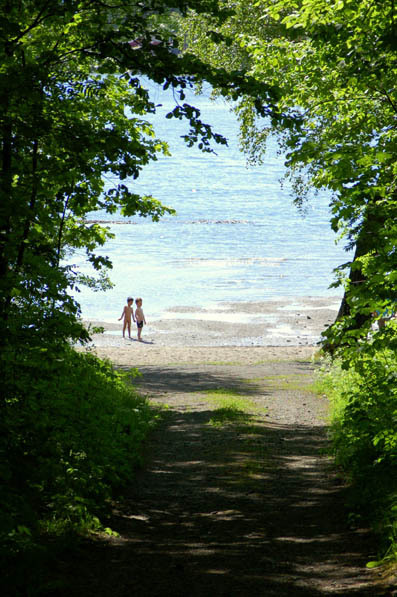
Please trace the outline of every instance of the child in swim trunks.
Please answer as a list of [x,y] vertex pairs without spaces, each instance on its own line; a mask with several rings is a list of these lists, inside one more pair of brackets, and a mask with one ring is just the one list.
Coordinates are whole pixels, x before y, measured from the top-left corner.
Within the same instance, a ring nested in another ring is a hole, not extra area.
[[137,331],[138,341],[142,341],[141,336],[142,330],[144,323],[146,326],[146,322],[144,314],[142,308],[142,298],[137,298],[135,302],[136,302],[137,307],[135,311],[135,316],[137,327]]

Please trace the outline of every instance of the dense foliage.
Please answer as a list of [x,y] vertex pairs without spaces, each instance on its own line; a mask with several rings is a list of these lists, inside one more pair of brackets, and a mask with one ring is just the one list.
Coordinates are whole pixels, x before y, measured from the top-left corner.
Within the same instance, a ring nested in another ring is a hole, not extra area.
[[[330,191],[331,225],[345,240],[347,248],[353,249],[351,258],[337,268],[335,284],[343,289],[344,297],[337,321],[326,331],[323,347],[339,358],[347,380],[356,380],[345,396],[347,410],[339,422],[337,449],[338,456],[355,477],[360,468],[363,482],[372,488],[373,454],[383,460],[376,468],[395,478],[396,444],[397,382],[393,371],[383,364],[384,354],[391,363],[396,355],[397,329],[392,325],[373,329],[373,320],[394,313],[397,293],[397,53],[397,14],[394,0],[340,0],[334,3],[327,0],[269,0],[229,2],[225,0],[224,6],[234,6],[234,13],[220,24],[199,14],[191,13],[188,19],[181,19],[182,34],[188,39],[187,51],[229,71],[242,71],[275,89],[279,118],[264,119],[256,114],[254,101],[248,96],[240,98],[235,108],[240,118],[242,143],[251,161],[261,164],[269,132],[276,133],[286,156],[287,175],[292,179],[296,203],[301,207],[313,189]],[[385,519],[394,511],[396,490],[391,480],[386,500],[379,499],[381,491],[376,493],[379,507],[385,509]],[[345,457],[352,447],[345,438],[354,438],[355,457]],[[388,455],[383,458],[377,453],[383,445]]]
[[[337,464],[342,468],[350,482],[350,492],[349,507],[351,522],[355,525],[369,520],[379,537],[379,556],[382,561],[397,561],[397,383],[397,364],[394,350],[381,348],[378,343],[366,345],[361,352],[356,353],[351,367],[346,370],[339,359],[324,364],[319,380],[319,390],[327,395],[331,402],[331,432],[333,451]],[[396,321],[389,324],[396,328]]]
[[[78,530],[83,531],[101,529],[100,518],[106,513],[106,505],[114,490],[130,481],[134,470],[141,460],[142,440],[155,421],[155,414],[146,401],[138,397],[131,384],[109,364],[90,354],[80,354],[71,348],[50,348],[33,347],[11,354],[9,364],[2,358],[3,388],[7,397],[3,405],[0,423],[0,444],[2,489],[0,495],[0,560],[3,572],[3,588],[12,586],[14,595],[29,581],[35,583],[37,571],[31,568],[31,561],[41,553],[39,548],[46,536],[56,536]],[[23,572],[22,578],[15,574],[15,562]],[[34,594],[34,585],[29,590]]]

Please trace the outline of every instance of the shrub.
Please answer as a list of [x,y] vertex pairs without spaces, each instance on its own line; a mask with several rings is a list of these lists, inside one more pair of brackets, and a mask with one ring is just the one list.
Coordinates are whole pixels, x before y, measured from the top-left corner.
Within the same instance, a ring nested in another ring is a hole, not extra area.
[[343,360],[327,361],[320,375],[320,389],[329,397],[331,404],[331,429],[332,443],[336,461],[343,469],[351,484],[351,504],[354,516],[363,516],[372,523],[373,527],[380,535],[383,555],[391,559],[397,559],[397,363],[394,350],[381,348],[374,343],[369,342],[359,346],[354,355],[350,352],[348,368]]
[[0,501],[0,536],[3,548],[2,555],[16,554],[33,545],[38,545],[43,532],[58,532],[73,531],[99,527],[99,517],[104,511],[114,489],[126,484],[131,478],[134,469],[141,461],[141,443],[157,417],[146,401],[139,397],[127,378],[136,375],[136,370],[123,375],[107,363],[90,354],[81,354],[67,346],[38,348],[3,353],[3,387],[5,399],[2,403],[0,425],[0,475],[2,486]]

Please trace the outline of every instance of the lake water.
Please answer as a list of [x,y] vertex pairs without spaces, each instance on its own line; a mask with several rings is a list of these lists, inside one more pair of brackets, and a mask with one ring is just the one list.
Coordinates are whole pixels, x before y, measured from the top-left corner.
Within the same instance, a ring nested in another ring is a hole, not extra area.
[[[217,155],[205,154],[194,148],[189,150],[180,138],[188,126],[177,120],[167,120],[163,116],[175,105],[171,93],[166,93],[153,84],[149,84],[153,99],[162,106],[153,118],[157,135],[169,143],[172,157],[164,157],[146,167],[138,180],[129,182],[134,192],[152,194],[164,204],[176,209],[177,215],[154,223],[147,219],[131,218],[122,223],[120,217],[99,213],[93,214],[92,219],[105,219],[116,237],[97,253],[109,255],[114,265],[111,276],[115,286],[110,292],[95,292],[83,288],[78,297],[85,318],[113,321],[120,315],[128,295],[144,297],[144,312],[154,318],[173,306],[208,307],[224,302],[262,301],[279,297],[314,296],[341,296],[341,290],[329,290],[333,278],[332,268],[348,259],[341,245],[337,246],[329,224],[328,198],[326,193],[314,198],[309,205],[304,218],[293,204],[288,189],[282,189],[279,182],[284,173],[283,158],[277,154],[276,142],[270,142],[266,163],[259,167],[247,168],[245,158],[238,148],[238,126],[235,118],[223,101],[211,102],[209,92],[190,100],[202,110],[202,121],[216,125],[216,129],[229,139],[229,147],[217,147]],[[83,271],[87,271],[82,254],[72,259]]]

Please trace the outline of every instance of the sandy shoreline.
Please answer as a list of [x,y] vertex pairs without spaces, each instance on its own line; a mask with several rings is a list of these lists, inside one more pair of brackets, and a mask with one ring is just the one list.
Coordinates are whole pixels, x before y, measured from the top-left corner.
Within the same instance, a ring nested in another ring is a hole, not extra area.
[[162,318],[150,320],[150,314],[146,314],[148,324],[143,331],[143,342],[139,343],[136,339],[136,326],[132,326],[132,339],[122,338],[121,331],[121,323],[89,321],[88,325],[102,326],[106,329],[104,334],[93,334],[90,346],[99,356],[109,358],[120,365],[138,366],[143,364],[156,363],[193,362],[242,361],[254,363],[264,358],[307,358],[318,348],[321,332],[335,320],[340,301],[334,297],[299,297],[251,303],[222,303],[215,309],[201,309],[185,306],[176,306],[166,312]]

